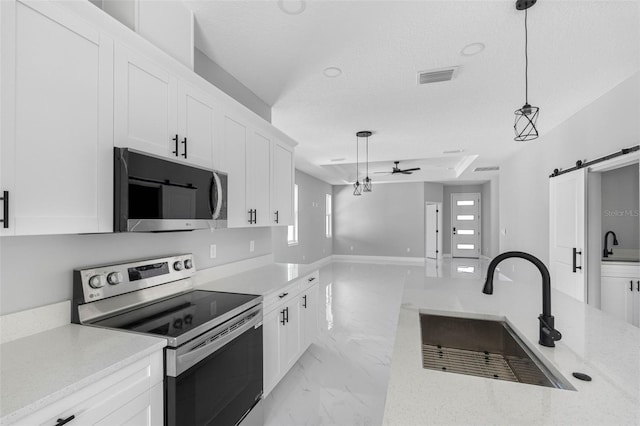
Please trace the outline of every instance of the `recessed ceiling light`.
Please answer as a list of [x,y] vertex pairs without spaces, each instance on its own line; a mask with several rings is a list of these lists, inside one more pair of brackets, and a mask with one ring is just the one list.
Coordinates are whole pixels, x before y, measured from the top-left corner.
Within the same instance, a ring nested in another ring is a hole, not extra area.
[[336,67],[326,67],[323,72],[326,77],[331,78],[335,78],[341,75],[342,74],[342,70],[340,68]]
[[478,54],[482,52],[485,48],[485,44],[480,42],[477,42],[466,45],[461,51],[461,55],[466,56],[473,56]]
[[460,153],[464,152],[464,149],[456,149],[452,150],[449,150],[443,151],[443,154],[453,154]]
[[279,8],[285,13],[291,15],[298,15],[304,12],[306,8],[306,0],[279,0],[278,3]]

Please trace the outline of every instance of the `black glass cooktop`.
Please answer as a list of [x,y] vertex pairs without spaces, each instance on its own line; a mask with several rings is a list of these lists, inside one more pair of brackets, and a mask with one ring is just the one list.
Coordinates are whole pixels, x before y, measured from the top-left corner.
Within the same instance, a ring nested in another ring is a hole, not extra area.
[[213,321],[212,326],[217,325],[214,320],[247,303],[259,297],[255,295],[198,290],[187,293],[141,307],[128,312],[93,323],[99,326],[127,330],[173,338],[180,336],[200,326]]

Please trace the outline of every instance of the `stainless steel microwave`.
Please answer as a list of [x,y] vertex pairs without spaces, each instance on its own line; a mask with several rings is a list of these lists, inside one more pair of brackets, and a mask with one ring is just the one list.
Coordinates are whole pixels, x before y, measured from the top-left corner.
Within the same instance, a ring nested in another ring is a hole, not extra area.
[[114,150],[114,232],[157,232],[184,231],[200,229],[227,228],[227,174],[174,162],[127,148],[116,148]]

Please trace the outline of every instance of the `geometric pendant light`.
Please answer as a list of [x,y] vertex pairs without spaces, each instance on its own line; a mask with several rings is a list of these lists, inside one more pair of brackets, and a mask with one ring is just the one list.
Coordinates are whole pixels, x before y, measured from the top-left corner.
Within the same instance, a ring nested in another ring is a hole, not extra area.
[[528,141],[538,138],[539,134],[536,125],[539,113],[539,108],[530,105],[528,101],[528,43],[527,20],[527,9],[533,6],[537,0],[516,0],[516,10],[525,10],[525,103],[522,108],[515,111],[515,118],[514,127],[515,135],[514,141]]
[[368,175],[368,138],[372,135],[372,131],[360,131],[355,134],[359,138],[366,137],[366,176],[363,182],[363,192],[372,192],[372,181]]
[[354,196],[360,196],[362,193],[362,186],[359,181],[359,172],[358,165],[359,159],[358,155],[359,149],[358,142],[359,140],[357,134],[356,135],[356,181],[353,185],[354,190],[353,193]]

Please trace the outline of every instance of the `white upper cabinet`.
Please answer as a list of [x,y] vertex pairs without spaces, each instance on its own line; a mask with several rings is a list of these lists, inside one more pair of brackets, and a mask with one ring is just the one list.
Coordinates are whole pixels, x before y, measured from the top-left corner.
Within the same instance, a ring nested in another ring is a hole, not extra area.
[[13,2],[2,1],[1,37],[2,95],[1,189],[9,193],[8,216],[2,224],[2,235],[50,234],[106,232],[112,230],[112,134],[113,41],[74,14],[54,3],[25,1]]
[[214,101],[207,93],[178,78],[146,58],[118,45],[116,49],[115,80],[115,145],[135,149],[167,158],[207,168],[212,168],[215,113]]
[[249,225],[252,220],[252,216],[248,211],[246,204],[246,192],[245,163],[246,149],[247,129],[245,125],[225,115],[223,126],[223,130],[224,160],[221,161],[226,165],[226,171],[228,174],[228,227],[244,227]]
[[272,212],[271,221],[272,225],[280,226],[293,225],[293,219],[294,162],[294,155],[292,146],[274,140],[272,147],[272,187],[271,208]]
[[183,151],[177,131],[177,79],[164,69],[141,55],[129,50],[122,46],[117,45],[115,55],[115,102],[114,115],[115,133],[114,146],[132,148],[145,152],[169,158],[179,158]]
[[213,168],[213,154],[215,119],[216,111],[213,100],[203,91],[195,88],[182,81],[179,85],[178,98],[178,132],[180,136],[179,143],[179,158],[193,164],[207,168]]
[[253,209],[253,221],[252,225],[263,226],[270,226],[272,222],[270,211],[270,140],[259,133],[254,131],[248,141],[248,148],[246,152],[246,175],[247,179],[246,204],[249,209]]
[[174,161],[228,173],[228,226],[236,227],[286,225],[291,223],[293,194],[293,142],[272,126],[133,32],[86,2],[0,0],[0,83],[1,87],[0,204],[9,210],[0,209],[0,235],[57,234],[113,232],[113,147],[126,147]]

